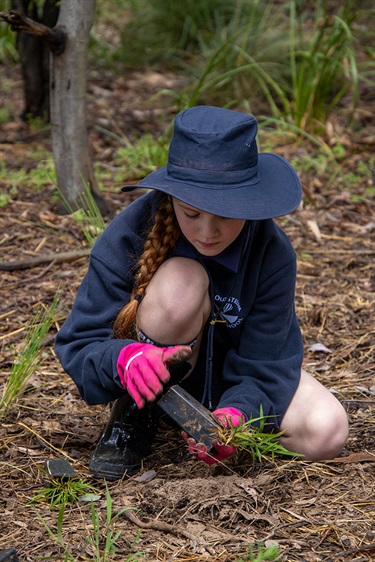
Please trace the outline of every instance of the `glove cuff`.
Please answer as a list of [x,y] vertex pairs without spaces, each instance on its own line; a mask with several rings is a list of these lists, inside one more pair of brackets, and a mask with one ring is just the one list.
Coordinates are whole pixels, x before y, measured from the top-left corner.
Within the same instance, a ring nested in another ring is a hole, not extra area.
[[142,353],[143,350],[147,344],[143,344],[136,342],[125,346],[121,349],[117,359],[116,367],[122,386],[127,389],[126,375],[126,371],[128,367],[130,362],[137,356]]

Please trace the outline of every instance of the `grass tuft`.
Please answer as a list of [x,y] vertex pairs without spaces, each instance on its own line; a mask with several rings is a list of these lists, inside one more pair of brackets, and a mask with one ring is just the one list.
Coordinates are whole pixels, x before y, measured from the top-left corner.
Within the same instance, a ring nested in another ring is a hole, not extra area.
[[279,440],[284,432],[270,433],[265,431],[266,421],[266,417],[264,416],[261,408],[259,418],[253,418],[235,427],[222,427],[219,435],[220,443],[229,446],[235,446],[238,452],[245,451],[251,454],[253,462],[266,460],[270,459],[273,461],[276,455],[283,455],[295,457],[303,456],[298,453],[290,451],[280,444]]
[[42,308],[37,312],[32,320],[30,325],[26,332],[16,357],[13,363],[9,377],[3,389],[0,399],[0,419],[4,418],[13,403],[19,396],[23,394],[30,379],[42,362],[43,358],[41,354],[41,350],[43,342],[51,327],[57,311],[60,293],[58,291],[52,303],[47,309]]
[[80,228],[89,246],[92,247],[99,236],[107,226],[88,183],[82,178],[85,187],[85,191],[79,194],[79,204],[74,208],[65,197],[63,193],[58,188],[58,192],[61,199],[66,208]]
[[29,503],[36,503],[47,502],[51,507],[60,506],[79,501],[81,497],[87,494],[98,494],[98,490],[88,484],[85,480],[73,478],[68,478],[63,480],[57,479],[52,479],[49,486],[44,487],[37,491]]

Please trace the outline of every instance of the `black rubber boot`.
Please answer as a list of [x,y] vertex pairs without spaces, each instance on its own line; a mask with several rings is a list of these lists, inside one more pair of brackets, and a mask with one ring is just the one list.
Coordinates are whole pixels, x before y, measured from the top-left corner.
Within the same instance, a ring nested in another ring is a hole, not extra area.
[[125,475],[131,475],[139,470],[143,459],[148,453],[156,434],[159,417],[159,410],[155,404],[146,405],[143,409],[139,410],[133,400],[128,394],[115,401],[111,411],[110,419],[104,431],[90,460],[89,467],[92,474],[98,478],[105,478],[111,482],[120,479]]

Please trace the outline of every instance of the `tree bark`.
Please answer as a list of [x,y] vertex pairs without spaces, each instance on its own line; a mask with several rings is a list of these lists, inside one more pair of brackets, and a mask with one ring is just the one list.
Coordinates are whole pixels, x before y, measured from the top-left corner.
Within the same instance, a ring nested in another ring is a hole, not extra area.
[[65,0],[61,2],[57,27],[65,31],[68,39],[63,54],[51,56],[50,83],[50,106],[52,133],[52,146],[56,172],[58,188],[66,202],[65,207],[68,212],[83,206],[82,197],[89,189],[103,214],[107,212],[107,206],[100,193],[89,154],[86,113],[86,91],[87,51],[90,31],[93,21],[95,5],[95,0]]
[[[62,201],[59,212],[70,212],[83,207],[87,207],[87,195],[91,194],[103,215],[109,211],[108,206],[99,189],[89,153],[86,116],[86,92],[87,54],[89,34],[94,19],[95,0],[63,0],[60,6],[58,19],[55,27],[51,28],[14,10],[8,13],[0,12],[0,18],[9,23],[13,30],[23,35],[30,36],[35,39],[41,39],[51,52],[50,65],[49,101],[51,126],[52,148],[58,187]],[[28,73],[32,77],[36,67],[42,63],[40,58],[34,52]],[[15,2],[21,9],[31,5],[35,8],[36,3],[20,0]],[[43,83],[35,82],[37,90],[43,90]],[[47,5],[53,0],[45,0],[44,6],[48,13]]]
[[[49,60],[50,48],[41,35],[30,34],[25,28],[19,27],[18,30],[16,43],[20,58],[24,87],[25,103],[24,108],[21,114],[21,118],[26,121],[31,117],[40,117],[49,122],[50,115],[49,110]],[[43,7],[42,13],[38,14],[36,3],[28,0],[13,0],[12,4],[14,9],[32,19],[31,21],[38,22],[49,28],[53,28],[57,21],[59,10],[57,3],[53,0],[46,0]]]

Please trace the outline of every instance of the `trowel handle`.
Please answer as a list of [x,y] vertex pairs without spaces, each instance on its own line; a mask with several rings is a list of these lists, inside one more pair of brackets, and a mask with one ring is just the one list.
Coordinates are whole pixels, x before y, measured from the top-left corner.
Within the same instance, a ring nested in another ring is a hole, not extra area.
[[187,361],[183,361],[183,362],[169,366],[168,369],[170,373],[170,378],[169,382],[164,385],[164,390],[162,394],[164,394],[172,385],[179,384],[184,378],[191,369],[192,365]]

